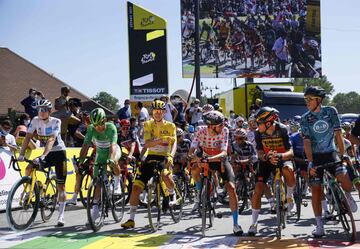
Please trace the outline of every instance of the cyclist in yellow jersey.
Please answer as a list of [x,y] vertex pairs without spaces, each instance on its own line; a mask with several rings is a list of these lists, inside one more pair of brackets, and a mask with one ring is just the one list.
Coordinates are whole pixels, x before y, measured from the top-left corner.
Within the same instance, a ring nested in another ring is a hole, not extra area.
[[134,221],[137,208],[139,201],[139,196],[148,181],[153,176],[154,168],[158,162],[164,162],[164,168],[162,171],[162,178],[168,189],[170,199],[169,203],[169,198],[165,198],[165,203],[163,203],[163,208],[169,205],[176,203],[176,195],[174,189],[174,182],[171,175],[171,168],[173,164],[173,158],[175,154],[177,146],[176,137],[176,125],[163,119],[166,111],[164,102],[159,100],[155,100],[152,102],[153,114],[153,119],[145,122],[144,125],[144,137],[145,143],[144,148],[147,148],[148,154],[144,162],[137,172],[135,181],[134,182],[130,198],[130,216],[129,220],[121,225],[124,229],[136,227]]

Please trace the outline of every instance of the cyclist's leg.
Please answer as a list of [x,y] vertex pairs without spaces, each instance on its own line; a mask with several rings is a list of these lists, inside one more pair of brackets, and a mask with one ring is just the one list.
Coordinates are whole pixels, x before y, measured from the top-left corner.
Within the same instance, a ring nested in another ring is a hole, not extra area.
[[[238,198],[235,189],[235,176],[232,167],[229,162],[229,161],[226,160],[221,167],[220,163],[220,173],[222,179],[225,183],[225,187],[229,196],[229,203],[233,219],[233,230],[234,234],[238,235],[242,235],[243,231],[241,227],[238,223]],[[222,167],[223,167],[223,171],[221,168]]]
[[33,166],[30,164],[28,164],[25,170],[25,176],[30,176]]
[[261,197],[264,190],[264,186],[270,176],[271,172],[274,168],[268,163],[263,162],[259,162],[259,168],[257,173],[255,177],[255,182],[256,182],[254,191],[252,199],[252,224],[249,230],[250,234],[254,236],[257,231],[256,226],[257,226],[257,222],[261,207]]
[[201,169],[197,164],[193,164],[191,170],[191,174],[193,179],[195,183],[195,188],[196,192],[194,201],[194,205],[192,209],[193,210],[194,210],[198,209],[200,201],[200,194],[202,186],[201,175],[200,177]]
[[153,172],[155,164],[149,162],[153,158],[152,156],[148,156],[147,158],[140,168],[137,168],[136,177],[136,178],[133,184],[129,202],[130,204],[130,216],[128,221],[120,225],[124,228],[132,228],[135,226],[135,222],[134,222],[137,209],[139,202],[139,197],[141,193],[145,187],[145,185],[149,180],[153,174]]
[[291,211],[294,205],[293,197],[293,193],[295,188],[296,183],[294,171],[294,167],[292,161],[287,161],[283,162],[282,172],[285,179],[285,181],[287,189],[286,196],[288,204],[288,211]]
[[[341,186],[345,192],[345,195],[348,201],[350,208],[352,212],[356,212],[358,208],[356,203],[351,194],[352,187],[352,183],[348,174],[345,166],[341,163],[339,163],[334,170],[337,181],[341,183]],[[334,173],[332,169],[331,173]]]
[[59,210],[58,225],[63,227],[64,223],[64,215],[66,200],[65,184],[66,180],[67,172],[67,165],[66,150],[62,151],[51,152],[45,157],[46,165],[44,166],[48,167],[55,166],[56,179],[57,185],[58,196],[59,206]]
[[114,194],[121,194],[120,182],[121,172],[120,168],[119,161],[121,157],[121,150],[118,144],[116,144],[115,150],[114,154],[115,153],[113,160],[114,160],[115,164],[112,169],[114,174]]

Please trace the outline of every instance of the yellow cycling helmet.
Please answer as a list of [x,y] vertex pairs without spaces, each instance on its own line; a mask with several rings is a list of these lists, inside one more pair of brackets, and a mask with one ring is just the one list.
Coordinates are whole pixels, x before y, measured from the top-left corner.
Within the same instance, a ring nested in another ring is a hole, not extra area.
[[160,100],[154,100],[152,103],[152,108],[154,109],[158,109],[165,110],[165,102],[164,102]]

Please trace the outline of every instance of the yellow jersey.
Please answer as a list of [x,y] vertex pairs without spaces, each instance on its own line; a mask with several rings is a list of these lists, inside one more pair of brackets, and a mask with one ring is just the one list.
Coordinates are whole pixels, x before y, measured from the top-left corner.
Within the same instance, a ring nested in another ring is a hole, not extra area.
[[163,123],[157,123],[153,120],[149,120],[149,121],[144,122],[144,138],[145,142],[152,139],[163,138],[164,140],[162,143],[150,148],[148,148],[148,155],[170,156],[172,145],[177,142],[176,141],[176,126],[172,123],[165,120],[163,120]]

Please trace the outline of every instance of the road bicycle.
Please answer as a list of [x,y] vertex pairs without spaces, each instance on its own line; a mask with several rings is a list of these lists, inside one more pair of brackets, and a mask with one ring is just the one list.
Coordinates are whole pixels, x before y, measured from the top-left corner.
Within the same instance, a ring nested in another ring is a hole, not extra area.
[[[109,164],[98,164],[99,170],[98,176],[93,178],[88,189],[87,198],[87,212],[88,222],[93,231],[96,232],[104,225],[104,221],[106,217],[109,217],[109,210],[111,210],[112,215],[114,219],[117,223],[121,221],[123,217],[125,210],[125,198],[124,185],[120,176],[119,181],[119,186],[121,194],[114,194],[115,185],[114,176],[111,170],[107,170]],[[99,214],[92,216],[92,210],[96,204],[98,206]]]
[[328,170],[329,168],[334,167],[341,162],[334,162],[332,163],[327,163],[322,165],[316,166],[316,169],[324,169],[324,181],[323,183],[325,187],[325,194],[328,198],[329,204],[332,206],[333,216],[332,218],[340,222],[344,230],[344,232],[347,236],[350,242],[354,242],[356,239],[356,228],[354,218],[349,205],[347,199],[343,190],[340,186],[336,179]]
[[[57,202],[58,193],[56,183],[56,177],[50,169],[44,169],[44,163],[36,164],[31,160],[25,158],[24,161],[33,166],[31,171],[30,176],[24,176],[15,183],[9,193],[6,206],[6,212],[7,222],[10,228],[15,231],[22,231],[31,227],[37,215],[39,207],[40,209],[41,217],[44,222],[50,220],[55,210]],[[19,165],[16,163],[19,161],[12,156],[10,164],[15,171],[20,171]],[[37,175],[38,171],[45,173],[45,182],[40,181]]]
[[176,203],[167,207],[169,202],[169,195],[167,187],[162,179],[161,174],[164,168],[164,162],[153,160],[148,161],[149,164],[154,164],[154,171],[153,175],[147,184],[147,205],[149,224],[152,230],[155,232],[159,229],[161,216],[161,211],[166,212],[168,207],[170,214],[172,218],[175,223],[179,222],[182,216],[184,200],[179,189],[178,182],[174,180],[175,184],[174,189],[176,197]]

